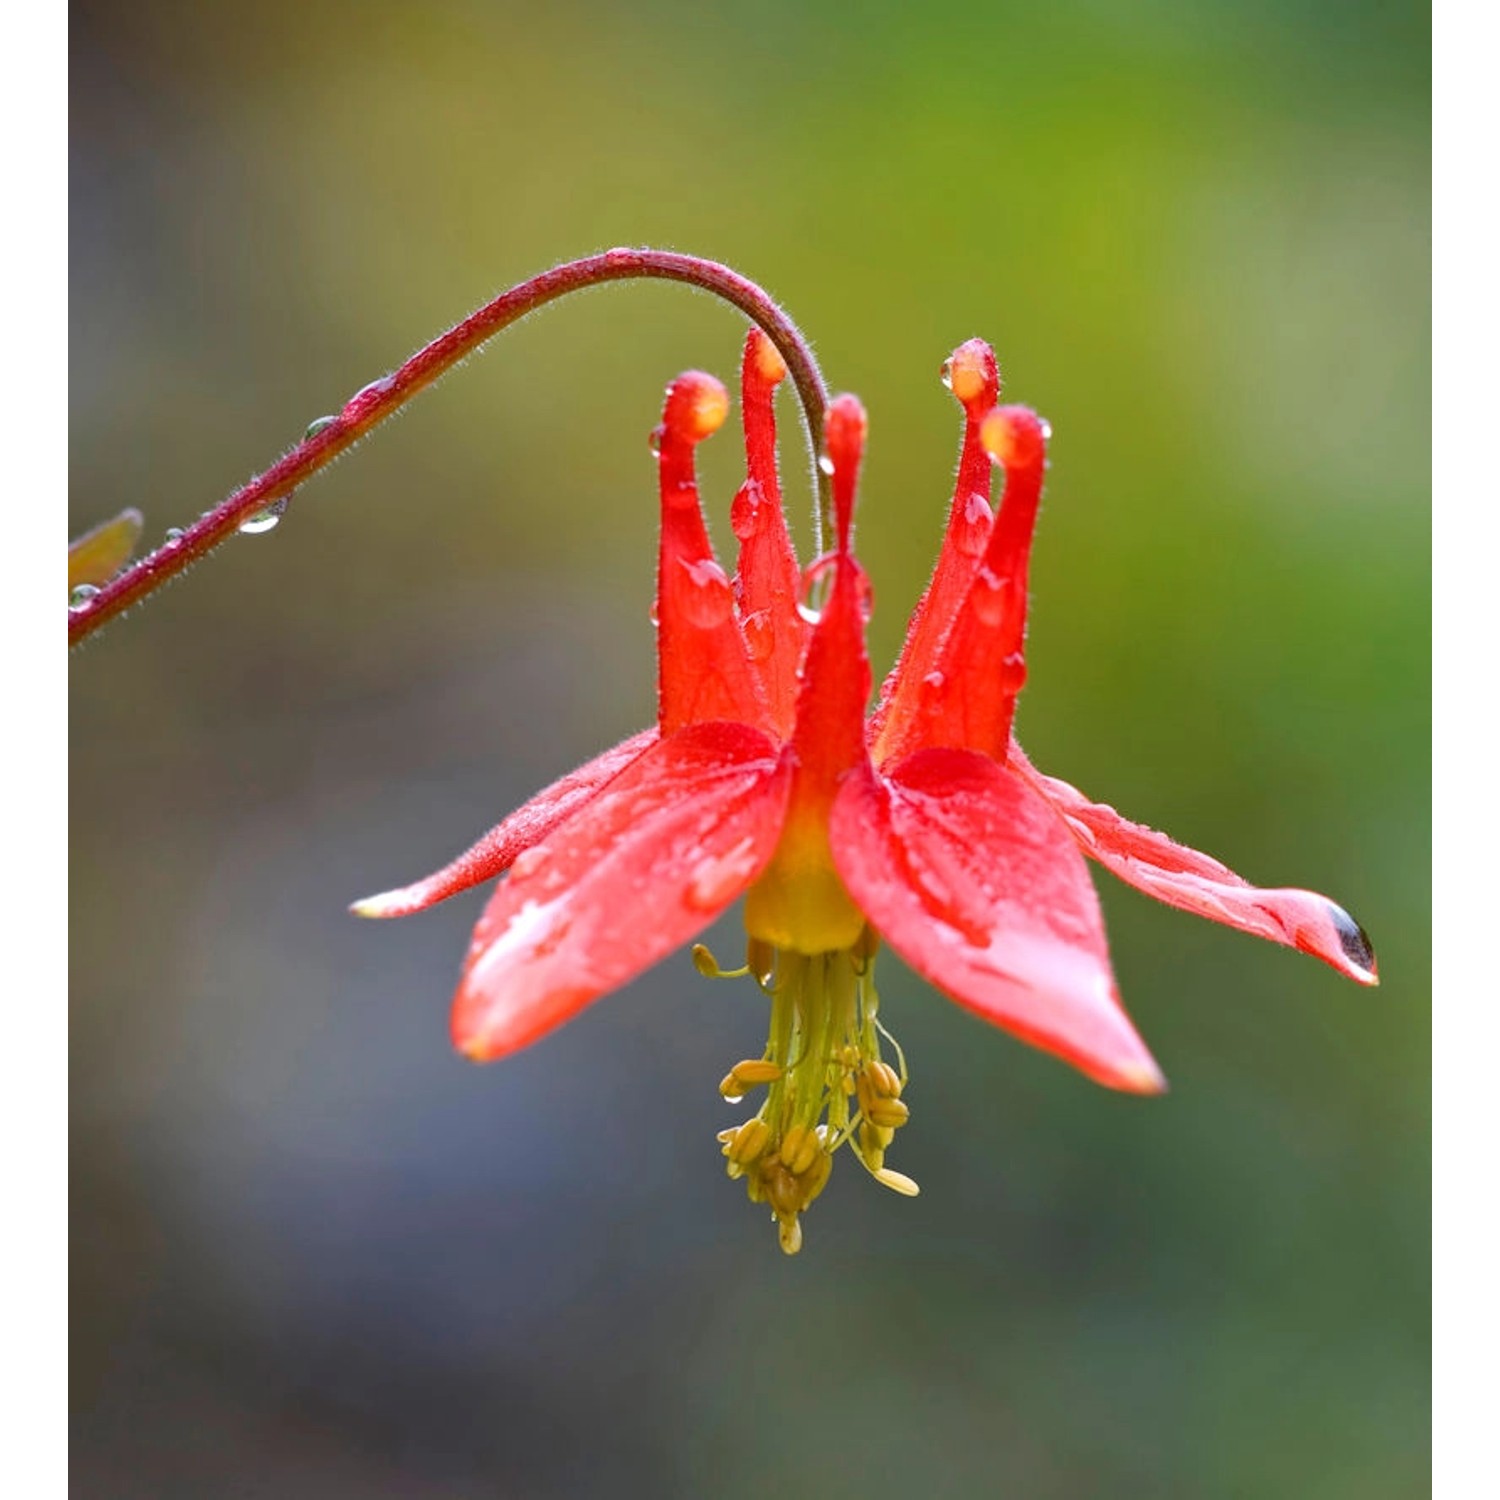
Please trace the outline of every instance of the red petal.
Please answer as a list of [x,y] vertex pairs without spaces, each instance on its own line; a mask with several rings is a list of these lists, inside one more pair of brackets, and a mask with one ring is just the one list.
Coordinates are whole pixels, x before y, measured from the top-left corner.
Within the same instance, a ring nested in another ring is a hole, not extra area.
[[879,763],[897,759],[920,748],[938,746],[977,750],[1003,762],[1007,751],[1015,703],[1025,679],[1024,643],[1030,551],[1046,463],[1047,425],[1026,407],[995,408],[981,423],[981,442],[1007,472],[1002,505],[991,529],[983,558],[972,572],[962,604],[932,658],[932,669],[916,687],[908,713],[893,718],[880,746]]
[[945,377],[965,411],[965,427],[947,528],[931,581],[913,613],[898,660],[885,682],[869,728],[873,759],[879,764],[886,758],[909,717],[921,701],[924,680],[934,668],[937,650],[960,608],[987,543],[993,520],[990,502],[994,467],[980,440],[981,422],[998,400],[1000,385],[999,370],[989,344],[974,338],[958,348],[945,367]]
[[777,846],[790,778],[771,739],[746,725],[715,723],[691,727],[647,750],[589,804],[519,862],[496,892],[475,930],[453,1009],[454,1044],[477,1060],[492,1060],[533,1042],[601,995],[624,984],[702,930],[760,874]]
[[350,908],[357,915],[369,918],[394,918],[417,912],[505,872],[525,850],[536,844],[595,797],[599,791],[658,740],[658,731],[654,728],[638,734],[578,768],[533,797],[445,867],[414,884],[362,899]]
[[1157,1092],[1165,1086],[1160,1073],[1119,1003],[1099,908],[1085,863],[1062,822],[1048,804],[1008,769],[975,752],[936,748],[915,753],[884,775],[861,766],[844,785],[832,813],[832,845],[839,874],[876,929],[911,967],[960,1003],[1032,1044],[1065,1058],[1101,1084],[1136,1092]]
[[735,588],[749,654],[764,688],[773,727],[782,738],[789,738],[795,717],[798,686],[797,673],[809,628],[798,609],[801,575],[786,524],[776,465],[774,403],[775,387],[786,375],[786,365],[768,337],[756,326],[747,335],[742,364],[742,405],[747,461],[747,481],[735,497],[730,518],[740,545]]
[[1376,959],[1367,934],[1347,911],[1320,894],[1298,889],[1264,889],[1255,887],[1213,858],[1178,844],[1165,835],[1122,818],[1111,806],[1091,803],[1073,786],[1037,772],[1013,740],[1008,762],[1060,813],[1083,851],[1126,882],[1165,903],[1319,957],[1350,978],[1370,986],[1378,982]]
[[715,558],[702,515],[692,450],[721,424],[728,405],[727,393],[716,379],[700,372],[687,372],[670,385],[661,426],[657,430],[661,517],[657,600],[659,684],[658,724],[664,737],[690,724],[725,719],[770,728],[763,689],[750,661],[746,641],[737,620],[730,582]]

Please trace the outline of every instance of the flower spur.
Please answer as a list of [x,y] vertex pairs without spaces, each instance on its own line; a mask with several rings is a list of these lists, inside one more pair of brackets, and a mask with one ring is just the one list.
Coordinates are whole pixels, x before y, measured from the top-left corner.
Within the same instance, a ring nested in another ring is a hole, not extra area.
[[[454,1043],[476,1061],[498,1058],[527,1045],[696,936],[743,893],[749,975],[771,1000],[770,1034],[764,1055],[735,1064],[720,1086],[729,1100],[765,1088],[758,1112],[719,1136],[729,1172],[773,1212],[784,1251],[801,1248],[801,1214],[822,1190],[843,1143],[887,1187],[914,1194],[917,1185],[884,1162],[906,1114],[906,1061],[881,1024],[872,968],[882,941],[955,1001],[1112,1088],[1151,1094],[1165,1081],[1120,1004],[1085,854],[1156,899],[1316,955],[1358,982],[1376,983],[1375,957],[1363,932],[1341,907],[1310,891],[1255,888],[1214,860],[1126,819],[1030,766],[1011,731],[1023,681],[1028,559],[1046,463],[1047,425],[1025,407],[997,406],[1000,378],[989,346],[970,340],[945,364],[945,379],[966,415],[957,482],[939,560],[872,717],[865,628],[871,594],[851,541],[866,414],[852,395],[827,408],[820,465],[831,478],[835,547],[802,572],[787,533],[776,470],[773,395],[786,367],[767,337],[752,328],[741,368],[747,479],[732,503],[739,564],[732,581],[715,560],[698,498],[693,449],[725,421],[729,396],[714,377],[691,371],[672,383],[653,443],[660,479],[657,723],[542,791],[449,865],[419,883],[356,903],[365,917],[405,916],[496,875],[504,875],[474,931],[452,1012]],[[990,507],[995,468],[1006,476],[998,515]],[[722,974],[705,948],[694,948],[700,972]]]

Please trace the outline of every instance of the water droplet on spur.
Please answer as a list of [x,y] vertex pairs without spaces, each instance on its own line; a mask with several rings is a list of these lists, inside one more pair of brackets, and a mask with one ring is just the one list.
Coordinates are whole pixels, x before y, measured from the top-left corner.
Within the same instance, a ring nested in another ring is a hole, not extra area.
[[819,456],[818,461],[818,469],[826,476],[832,477],[835,472],[835,465],[833,460],[828,454],[824,453]]
[[1372,943],[1362,927],[1345,909],[1330,901],[1328,905],[1342,951],[1350,962],[1371,975],[1376,972],[1376,961]]
[[289,503],[289,496],[282,496],[264,508],[253,513],[239,524],[238,531],[243,534],[255,535],[271,531],[277,526],[285,513]]
[[185,534],[184,528],[174,526],[167,529],[165,536],[165,543],[168,545],[174,545],[180,542]]
[[99,586],[87,583],[81,583],[70,589],[69,602],[70,609],[78,609],[83,607],[100,592]]
[[684,600],[685,612],[692,623],[700,627],[716,626],[729,619],[733,614],[734,604],[730,583],[722,568],[713,559],[703,559],[696,562],[682,564],[688,578],[689,586]]
[[332,415],[324,415],[311,421],[304,431],[303,440],[311,439],[335,424],[338,419]]

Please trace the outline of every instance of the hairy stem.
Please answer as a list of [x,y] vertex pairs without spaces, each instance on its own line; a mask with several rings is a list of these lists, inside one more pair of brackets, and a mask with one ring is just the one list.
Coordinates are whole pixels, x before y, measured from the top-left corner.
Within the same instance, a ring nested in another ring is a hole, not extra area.
[[[656,279],[682,282],[713,294],[737,307],[765,331],[785,360],[799,397],[811,451],[816,458],[821,441],[827,390],[813,353],[795,324],[760,287],[723,265],[688,255],[648,249],[615,249],[560,265],[509,289],[422,348],[392,373],[364,387],[270,468],[236,491],[194,523],[69,610],[69,645],[75,645],[109,620],[144,599],[234,533],[246,518],[285,497],[495,334],[540,307],[577,290],[617,280]],[[827,480],[814,463],[816,535],[823,541],[827,511]]]

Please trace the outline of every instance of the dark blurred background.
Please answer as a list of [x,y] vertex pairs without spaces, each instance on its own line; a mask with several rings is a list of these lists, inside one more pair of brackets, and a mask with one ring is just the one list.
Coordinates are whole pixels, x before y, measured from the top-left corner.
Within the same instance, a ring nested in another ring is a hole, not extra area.
[[[480,894],[401,924],[359,924],[344,903],[433,867],[539,786],[650,718],[654,479],[646,442],[666,380],[689,365],[732,379],[743,325],[728,309],[670,286],[607,288],[520,326],[298,496],[277,531],[238,540],[77,655],[72,668],[74,1486],[82,1496],[1097,1496],[1400,1497],[1425,1490],[1428,1440],[1428,9],[1417,4],[1131,3],[909,7],[273,3],[72,7],[71,527],[138,504],[154,542],[269,462],[314,419],[490,294],[553,262],[618,243],[652,243],[724,258],[777,293],[815,339],[832,385],[860,392],[873,420],[859,540],[879,597],[871,651],[882,674],[932,562],[956,448],[957,409],[936,379],[944,355],[974,333],[996,344],[1009,393],[1053,421],[1053,469],[1033,567],[1032,676],[1019,727],[1036,763],[1270,884],[1307,884],[1348,904],[1376,939],[1384,985],[1367,993],[1311,960],[1168,910],[1100,875],[1121,989],[1174,1087],[1156,1102],[1117,1097],[962,1013],[886,958],[883,1009],[912,1060],[914,1118],[893,1158],[925,1191],[901,1201],[843,1159],[793,1262],[720,1168],[718,1076],[765,1034],[754,992],[700,982],[682,954],[521,1057],[479,1070],[449,1052],[445,1009]],[[727,435],[703,454],[718,536],[740,463]],[[784,467],[805,546],[806,464],[787,405]]]

